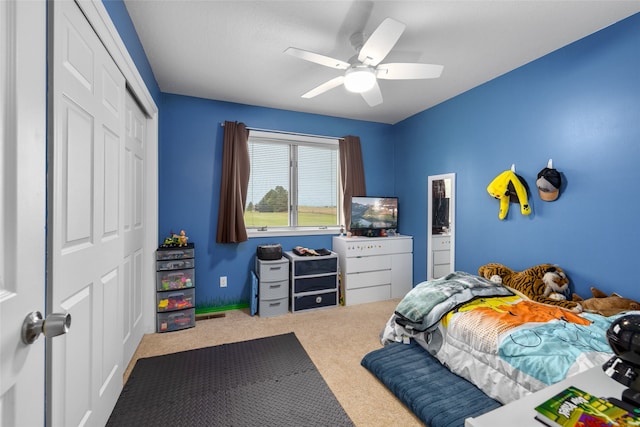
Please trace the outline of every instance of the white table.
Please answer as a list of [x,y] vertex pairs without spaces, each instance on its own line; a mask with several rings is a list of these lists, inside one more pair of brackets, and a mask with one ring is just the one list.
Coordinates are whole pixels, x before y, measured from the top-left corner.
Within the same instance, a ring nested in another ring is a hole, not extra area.
[[519,399],[476,418],[466,418],[464,427],[488,427],[507,426],[530,427],[540,427],[544,425],[535,419],[536,412],[534,408],[546,400],[570,386],[574,386],[592,394],[603,398],[614,397],[620,399],[622,394],[626,387],[606,375],[600,366],[589,370]]

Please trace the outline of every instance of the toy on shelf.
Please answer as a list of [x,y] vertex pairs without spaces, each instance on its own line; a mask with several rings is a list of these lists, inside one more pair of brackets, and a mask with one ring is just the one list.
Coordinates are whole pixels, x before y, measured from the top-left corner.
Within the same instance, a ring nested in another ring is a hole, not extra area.
[[182,230],[181,229],[180,234],[177,239],[180,247],[187,246],[188,237],[186,235],[184,230]]
[[167,298],[160,300],[158,304],[158,310],[163,311],[178,310],[187,308],[191,308],[193,306],[192,302],[190,298],[184,298],[184,294],[180,296],[171,296]]
[[188,247],[188,238],[184,230],[181,230],[179,235],[171,232],[169,237],[165,238],[163,244],[159,247],[165,248],[184,247]]
[[177,272],[168,274],[162,277],[161,284],[162,290],[172,290],[185,288],[192,287],[192,279],[184,272],[179,271]]

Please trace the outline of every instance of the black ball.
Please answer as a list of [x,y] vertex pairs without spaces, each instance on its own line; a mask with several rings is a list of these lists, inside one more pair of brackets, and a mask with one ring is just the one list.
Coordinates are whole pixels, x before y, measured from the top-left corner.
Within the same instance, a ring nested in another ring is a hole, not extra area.
[[609,327],[606,333],[606,337],[614,353],[622,360],[636,367],[640,367],[640,315],[635,314],[623,316],[615,320]]

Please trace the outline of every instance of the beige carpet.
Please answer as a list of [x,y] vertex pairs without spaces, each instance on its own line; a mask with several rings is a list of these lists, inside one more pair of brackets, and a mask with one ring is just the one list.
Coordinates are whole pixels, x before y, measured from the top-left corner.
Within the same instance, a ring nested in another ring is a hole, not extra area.
[[192,349],[280,334],[294,332],[341,404],[356,426],[419,426],[424,425],[372,375],[359,364],[365,353],[380,348],[379,333],[397,305],[398,299],[380,302],[324,309],[269,318],[252,317],[247,310],[226,311],[223,317],[197,321],[194,328],[175,332],[145,335],[125,373],[125,381],[138,358],[154,356]]

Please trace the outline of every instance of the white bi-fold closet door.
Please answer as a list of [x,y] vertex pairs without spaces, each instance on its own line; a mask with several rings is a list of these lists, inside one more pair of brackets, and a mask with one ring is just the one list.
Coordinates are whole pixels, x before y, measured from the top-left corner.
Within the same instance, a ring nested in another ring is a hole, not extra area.
[[[4,37],[0,37],[0,221],[3,230],[0,259],[0,413],[1,424],[39,426],[104,425],[122,386],[122,374],[143,334],[154,330],[154,250],[157,243],[157,108],[100,0],[40,2],[9,0],[0,2],[0,22]],[[66,334],[51,338],[38,334],[25,341],[24,319],[36,320],[31,314],[42,313],[46,319],[53,312],[71,313],[71,327]]]
[[146,117],[128,92],[126,78],[76,3],[71,1],[49,2],[50,23],[53,33],[49,46],[50,92],[49,191],[47,311],[70,313],[72,318],[70,333],[51,341],[47,354],[47,421],[53,426],[104,425],[122,389],[123,373],[145,330],[144,319],[145,282],[149,282],[150,273],[145,274],[145,190]]

